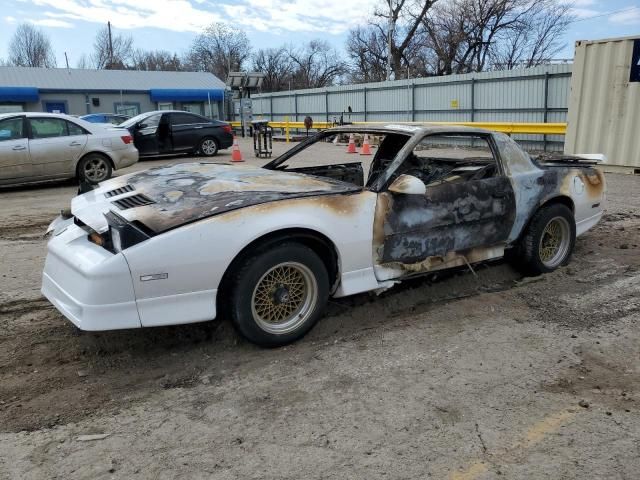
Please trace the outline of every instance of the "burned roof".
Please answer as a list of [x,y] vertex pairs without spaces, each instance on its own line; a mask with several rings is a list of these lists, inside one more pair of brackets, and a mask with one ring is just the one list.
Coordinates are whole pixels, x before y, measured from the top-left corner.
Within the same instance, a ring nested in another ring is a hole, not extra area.
[[320,133],[327,135],[339,133],[383,133],[403,134],[412,136],[418,134],[427,134],[448,133],[453,132],[457,133],[476,134],[483,134],[492,133],[491,131],[475,127],[456,125],[450,125],[434,123],[409,124],[388,122],[390,123],[363,123],[355,125],[346,125],[330,128]]

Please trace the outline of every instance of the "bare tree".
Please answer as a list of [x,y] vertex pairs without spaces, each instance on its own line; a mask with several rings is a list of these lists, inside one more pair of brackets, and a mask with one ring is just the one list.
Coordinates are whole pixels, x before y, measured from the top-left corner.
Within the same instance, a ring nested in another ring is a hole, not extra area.
[[336,49],[331,47],[326,41],[320,40],[313,40],[300,48],[289,48],[289,54],[294,68],[292,78],[292,84],[293,88],[317,88],[329,86],[333,84],[343,75],[348,71],[346,63],[341,59],[339,54]]
[[[378,81],[386,78],[387,54],[391,51],[391,66],[396,79],[405,78],[409,72],[412,77],[480,71],[497,68],[527,67],[544,63],[561,49],[560,40],[565,29],[571,22],[570,3],[562,0],[457,0],[439,1],[386,0],[385,5],[378,8],[367,27],[358,27],[350,31],[346,47],[351,66],[351,81]],[[391,29],[391,37],[386,36]]]
[[[347,54],[351,62],[353,80],[371,81],[387,79],[391,71],[395,79],[407,78],[408,69],[419,75],[423,75],[422,61],[416,62],[420,55],[421,43],[419,39],[422,29],[421,27],[425,17],[437,0],[384,0],[376,9],[367,27],[357,27],[350,32],[347,42]],[[380,72],[384,67],[384,75]]]
[[9,53],[8,63],[15,66],[34,67],[42,67],[51,68],[56,66],[56,59],[49,38],[39,29],[28,23],[25,23],[18,26],[9,44],[8,54]]
[[280,91],[292,88],[318,88],[333,85],[343,77],[348,71],[347,65],[335,48],[331,47],[327,42],[320,40],[313,40],[297,48],[293,46],[258,50],[253,56],[252,69],[265,74],[265,78],[262,87],[262,91]]
[[211,72],[219,78],[225,81],[230,71],[241,71],[244,64],[250,56],[251,48],[249,41],[245,33],[231,28],[223,23],[215,23],[206,28],[204,32],[196,37],[185,60],[189,67],[194,70]]
[[252,70],[259,72],[264,73],[265,77],[262,86],[262,91],[269,92],[284,90],[288,85],[288,83],[291,78],[293,70],[292,60],[284,47],[279,48],[261,49],[253,54]]
[[386,72],[388,59],[387,54],[387,43],[385,38],[372,26],[366,27],[358,27],[350,31],[347,41],[346,50],[351,65],[349,78],[351,82],[356,83],[382,81],[386,79]]
[[465,73],[495,68],[510,68],[537,65],[559,51],[559,41],[564,30],[571,21],[570,6],[557,0],[452,0],[448,3],[439,5],[430,12],[423,21],[425,36],[425,48],[431,51],[431,61],[435,74]]
[[112,34],[111,47],[109,41],[109,31],[107,27],[99,29],[96,35],[93,46],[94,50],[90,57],[90,64],[97,69],[125,69],[129,67],[133,53],[133,41],[132,37],[119,34]]
[[92,69],[93,67],[92,62],[90,56],[85,53],[83,53],[78,60],[76,64],[76,68],[81,69]]
[[387,21],[374,24],[383,37],[387,38],[389,46],[391,69],[396,79],[403,79],[410,56],[410,50],[415,49],[415,42],[416,34],[427,13],[437,0],[386,0],[385,7],[377,8],[374,15],[379,18]]
[[491,52],[491,62],[493,68],[504,69],[511,69],[519,67],[531,67],[546,63],[563,48],[560,40],[573,18],[570,12],[570,5],[549,0],[538,0],[533,8],[518,23],[513,26]]
[[182,63],[179,57],[174,53],[162,50],[148,51],[138,49],[133,52],[131,60],[131,68],[138,70],[157,71],[178,71],[182,70]]
[[462,13],[468,18],[472,26],[467,36],[466,48],[460,59],[461,71],[483,71],[487,65],[487,61],[496,45],[507,36],[515,28],[525,20],[537,2],[532,2],[528,0],[468,0],[462,3]]
[[464,17],[464,2],[457,0],[436,5],[423,20],[423,46],[426,51],[428,73],[435,75],[449,75],[456,71],[460,52],[467,44],[473,23]]

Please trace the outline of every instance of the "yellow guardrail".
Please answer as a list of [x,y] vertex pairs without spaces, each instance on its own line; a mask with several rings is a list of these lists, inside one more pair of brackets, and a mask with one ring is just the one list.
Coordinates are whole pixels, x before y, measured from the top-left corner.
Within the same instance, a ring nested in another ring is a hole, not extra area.
[[[390,124],[413,125],[442,125],[467,126],[496,131],[509,134],[528,134],[551,135],[565,135],[567,126],[566,123],[528,123],[506,122],[400,122],[389,121],[385,122],[354,122],[355,125],[383,125]],[[306,128],[303,122],[269,122],[269,125],[274,128],[302,129]],[[313,129],[323,130],[335,126],[332,122],[314,122]],[[230,122],[233,128],[240,128],[240,122]]]

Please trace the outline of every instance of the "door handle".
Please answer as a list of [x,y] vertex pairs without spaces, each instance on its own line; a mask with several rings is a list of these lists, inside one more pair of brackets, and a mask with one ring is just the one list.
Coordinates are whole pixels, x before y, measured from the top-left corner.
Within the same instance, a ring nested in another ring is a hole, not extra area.
[[24,146],[17,145],[12,148],[12,150],[18,151],[19,150],[26,150],[26,147]]
[[68,145],[73,146],[80,146],[83,144],[79,142],[74,142],[76,141],[72,142]]

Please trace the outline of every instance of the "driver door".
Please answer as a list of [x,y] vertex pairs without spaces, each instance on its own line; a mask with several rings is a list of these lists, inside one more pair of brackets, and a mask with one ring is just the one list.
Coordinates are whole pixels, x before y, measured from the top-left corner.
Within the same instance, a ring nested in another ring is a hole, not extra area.
[[515,198],[511,183],[502,170],[496,148],[489,137],[466,136],[456,134],[452,136],[426,137],[400,166],[387,189],[379,194],[376,210],[374,239],[379,243],[374,246],[374,267],[379,281],[468,264],[501,256],[515,219]]
[[141,155],[151,155],[158,154],[160,151],[158,143],[158,128],[163,114],[153,114],[141,121],[135,126],[134,135],[134,143],[136,147]]

